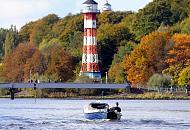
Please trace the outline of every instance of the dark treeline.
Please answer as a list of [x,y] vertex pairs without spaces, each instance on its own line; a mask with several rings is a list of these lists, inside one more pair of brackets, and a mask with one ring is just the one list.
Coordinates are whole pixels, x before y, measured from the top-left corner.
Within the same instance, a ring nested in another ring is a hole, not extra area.
[[[122,83],[129,80],[133,85],[141,84],[139,85],[159,86],[168,85],[170,84],[183,86],[190,85],[189,77],[190,69],[190,34],[190,19],[189,14],[190,10],[190,0],[154,0],[136,13],[131,11],[123,12],[104,12],[98,15],[97,20],[97,36],[99,53],[100,65],[102,76],[105,76],[105,72],[109,72],[109,82]],[[38,79],[42,82],[53,81],[57,81],[72,82],[76,81],[91,80],[84,77],[78,77],[80,71],[82,55],[83,35],[83,18],[82,14],[71,15],[61,18],[54,14],[50,14],[43,18],[25,25],[18,31],[13,26],[9,29],[0,29],[0,59],[2,63],[0,66],[0,81],[19,82],[28,82],[30,78],[34,80]]]

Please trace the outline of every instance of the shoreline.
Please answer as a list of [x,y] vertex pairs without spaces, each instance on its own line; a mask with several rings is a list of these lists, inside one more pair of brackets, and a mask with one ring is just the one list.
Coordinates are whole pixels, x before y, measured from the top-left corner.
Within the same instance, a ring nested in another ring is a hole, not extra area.
[[[136,94],[132,96],[126,96],[122,97],[118,96],[102,96],[104,97],[100,96],[79,96],[75,97],[77,96],[69,97],[37,97],[36,99],[54,99],[71,100],[190,100],[190,96],[184,96],[186,97],[179,96],[175,96],[167,97],[169,96],[157,97],[144,97],[144,95],[139,96],[138,93],[136,96]],[[15,99],[34,99],[36,98],[33,96],[15,96]],[[10,96],[0,96],[0,99],[10,99]]]
[[[176,92],[153,92],[135,93],[126,92],[118,93],[107,94],[101,95],[103,94],[93,95],[80,94],[72,93],[65,93],[61,92],[47,93],[31,93],[26,91],[22,91],[24,92],[15,93],[15,99],[31,98],[46,99],[54,99],[73,100],[190,100],[190,94],[188,91],[187,93],[185,92],[180,91]],[[0,99],[3,98],[10,98],[10,95],[0,95]]]

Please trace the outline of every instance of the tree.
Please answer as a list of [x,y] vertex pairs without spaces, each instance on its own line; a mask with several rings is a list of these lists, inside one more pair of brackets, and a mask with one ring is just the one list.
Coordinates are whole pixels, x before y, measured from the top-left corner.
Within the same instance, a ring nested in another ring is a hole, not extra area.
[[75,81],[77,83],[93,83],[95,81],[93,79],[89,78],[89,77],[84,75],[80,75]]
[[[133,28],[133,22],[134,24],[135,20],[137,20],[137,18],[136,13],[131,13],[133,14],[130,14],[123,18],[121,22],[124,23],[127,28],[129,28],[130,32],[132,32]],[[129,21],[130,21],[130,22],[129,23]]]
[[178,84],[181,86],[190,86],[190,66],[189,66],[185,68],[184,68],[179,75]]
[[39,45],[42,41],[44,38],[49,39],[53,38],[54,37],[54,33],[52,31],[52,27],[59,19],[59,17],[57,15],[53,14],[49,14],[49,15],[36,22],[35,26],[34,26],[30,35],[30,42],[36,45],[36,46],[40,46]]
[[149,87],[155,87],[162,88],[160,87],[165,88],[166,88],[170,86],[171,82],[171,78],[167,76],[159,74],[153,74],[155,75],[151,76],[147,84]]
[[183,68],[183,66],[179,64],[178,65],[174,65],[170,66],[162,71],[162,74],[166,75],[171,77],[173,81],[174,82],[172,83],[177,85],[178,84],[178,80],[179,76],[180,73]]
[[133,83],[131,84],[146,84],[146,83],[151,76],[155,73],[161,73],[163,69],[167,68],[167,64],[164,62],[166,57],[167,52],[170,48],[170,38],[169,34],[161,32],[153,32],[146,36],[141,39],[141,42],[134,50],[130,55],[126,55],[126,56],[123,61],[123,65],[129,81]]
[[4,79],[2,75],[3,69],[3,65],[4,64],[0,63],[0,82],[4,82],[5,79]]
[[[83,16],[78,14],[77,15],[71,16],[69,16],[60,21],[56,24],[55,24],[53,28],[53,32],[58,36],[58,38],[64,42],[69,44],[72,39],[69,39],[77,33],[75,32],[83,32],[84,29],[83,26],[84,28],[83,23],[84,25],[83,20]],[[63,24],[63,28],[62,26]]]
[[32,75],[33,74],[43,75],[43,74],[47,68],[46,62],[44,57],[41,52],[37,49],[36,49],[32,56],[32,57],[27,59],[25,64],[24,67],[24,79],[25,81],[29,80],[30,74]]
[[190,4],[189,0],[184,0],[184,2],[186,6],[186,9],[189,13],[190,9]]
[[[103,73],[107,71],[108,70],[108,66],[112,64],[111,63],[115,52],[116,54],[117,50],[117,45],[118,47],[120,43],[125,40],[128,41],[132,39],[133,39],[132,34],[130,33],[128,28],[126,28],[124,24],[120,23],[120,24],[111,25],[113,24],[107,24],[103,25],[103,23],[99,28],[97,33],[98,33],[97,37],[98,41],[98,45],[100,49],[99,51],[101,64]],[[108,59],[110,60],[107,60]]]
[[19,43],[29,42],[30,40],[30,36],[32,32],[32,31],[37,23],[38,21],[34,22],[30,22],[27,24],[21,27],[21,28],[18,34],[19,36]]
[[49,76],[53,75],[57,75],[59,79],[56,80],[59,80],[66,81],[72,77],[73,75],[73,65],[74,67],[73,63],[73,59],[71,55],[70,57],[70,54],[64,50],[64,48],[57,44],[55,44],[49,48],[48,47],[46,52],[44,52],[47,63],[47,69],[45,73]]
[[113,24],[117,24],[121,22],[125,17],[131,14],[132,14],[134,13],[130,11],[122,12],[119,11],[115,12],[111,11],[109,12],[104,12],[99,15],[98,14],[98,18],[97,25],[100,26],[102,24],[108,24],[106,23]]
[[124,72],[123,66],[122,62],[124,57],[126,54],[130,54],[133,49],[135,48],[136,44],[132,42],[123,41],[119,44],[124,46],[120,46],[117,53],[114,56],[114,60],[113,58],[112,64],[109,70],[109,77],[112,81],[113,79],[113,82],[118,83],[122,83],[126,81],[126,79],[127,75]]
[[176,65],[181,64],[183,66],[189,65],[190,63],[190,54],[189,56],[190,48],[190,35],[184,34],[175,34],[172,38],[172,39],[174,42],[173,48],[170,49],[168,53],[168,55],[169,55],[167,60],[165,61],[169,64],[172,65]]
[[[4,68],[2,73],[3,77],[5,77],[7,81],[12,82],[22,82],[26,81],[25,76],[24,78],[25,73],[29,73],[29,71],[25,72],[25,68],[26,64],[30,58],[32,58],[35,53],[37,50],[37,49],[33,44],[27,43],[22,43],[18,45],[13,52],[10,53],[5,56],[3,63],[3,68]],[[35,62],[37,61],[30,61],[35,63],[33,64],[39,64]]]
[[4,45],[6,37],[8,30],[6,29],[1,29],[0,27],[0,61],[1,61],[4,55]]
[[137,37],[137,40],[140,40],[140,38],[154,31],[163,23],[170,26],[182,20],[188,16],[187,4],[188,3],[184,2],[189,0],[155,0],[151,2],[137,13],[137,18],[133,25],[133,30]]
[[188,18],[183,21],[182,20],[181,27],[181,33],[188,34],[190,34],[190,17]]
[[175,84],[178,84],[178,81],[179,75],[183,69],[190,65],[190,54],[189,56],[190,48],[190,35],[184,34],[176,34],[172,37],[173,43],[172,47],[169,51],[168,49],[168,55],[166,59],[166,63],[168,63],[170,65],[168,69],[163,70],[163,74],[165,74],[171,76],[174,81]]
[[12,25],[11,27],[7,33],[4,45],[5,47],[5,55],[10,53],[10,51],[11,53],[13,49],[16,48],[17,44],[18,46],[18,34],[15,26],[13,27]]
[[64,44],[66,43],[64,43],[60,40],[56,38],[51,39],[49,42],[47,39],[43,39],[43,40],[39,45],[39,51],[40,49],[43,53],[43,50],[47,50],[45,49],[52,47],[54,45],[59,45],[63,47],[67,46]]

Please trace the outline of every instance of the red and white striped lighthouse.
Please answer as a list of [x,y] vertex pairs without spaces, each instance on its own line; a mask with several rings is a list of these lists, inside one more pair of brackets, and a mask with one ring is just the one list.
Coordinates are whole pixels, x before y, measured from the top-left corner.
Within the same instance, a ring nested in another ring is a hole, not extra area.
[[83,49],[82,66],[81,71],[81,75],[85,75],[89,77],[90,78],[94,79],[99,80],[101,79],[101,75],[98,62],[99,62],[98,59],[97,45],[96,32],[97,32],[96,25],[96,14],[99,13],[98,7],[98,3],[93,0],[87,0],[87,1],[83,3],[84,7],[83,11],[82,12],[84,16],[84,32]]

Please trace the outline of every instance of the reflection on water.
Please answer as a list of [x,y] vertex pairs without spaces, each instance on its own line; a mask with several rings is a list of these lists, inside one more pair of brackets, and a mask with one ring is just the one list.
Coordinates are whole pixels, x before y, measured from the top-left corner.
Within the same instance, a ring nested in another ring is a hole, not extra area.
[[86,120],[83,115],[83,106],[92,101],[88,100],[65,100],[43,99],[38,99],[36,103],[33,99],[17,99],[13,101],[6,99],[0,99],[0,129],[4,130],[15,130],[19,129],[26,130],[64,130],[82,130],[86,129],[101,130],[103,129],[108,130],[115,130],[122,129],[120,130],[129,129],[147,129],[153,130],[157,129],[170,130],[186,130],[190,128],[190,109],[190,101],[165,101],[127,100],[108,100],[104,101],[114,106],[117,101],[119,102],[122,109],[122,119],[119,121],[102,120],[92,121]]

